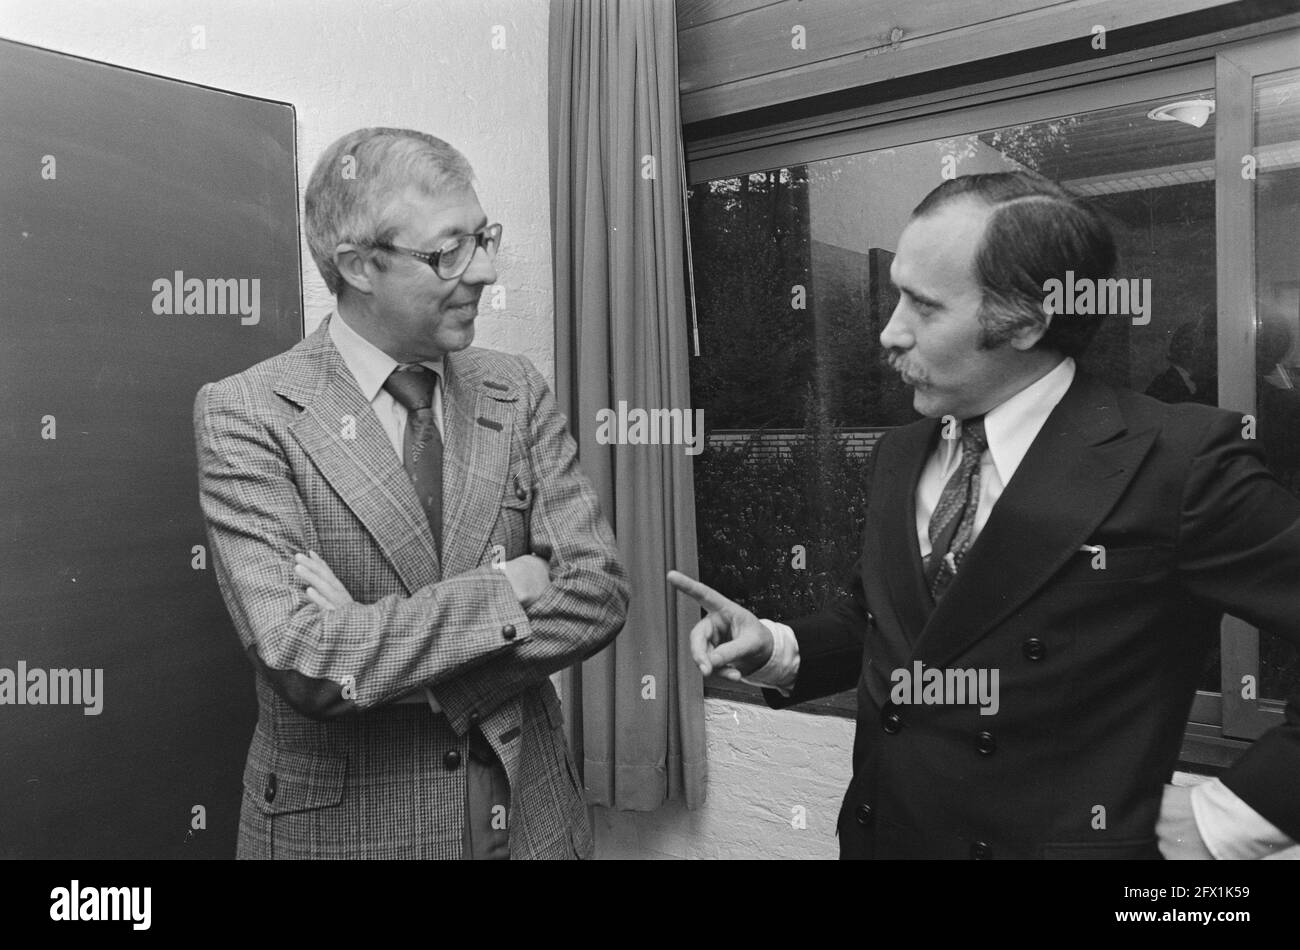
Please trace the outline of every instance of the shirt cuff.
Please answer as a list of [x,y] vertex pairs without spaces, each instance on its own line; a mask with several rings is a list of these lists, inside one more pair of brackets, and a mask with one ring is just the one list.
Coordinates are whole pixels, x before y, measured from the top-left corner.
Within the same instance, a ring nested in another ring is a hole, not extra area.
[[1217,859],[1257,859],[1293,845],[1293,840],[1261,815],[1216,778],[1196,785],[1190,793],[1191,804],[1198,829],[1210,853]]
[[773,651],[768,661],[761,668],[742,678],[742,682],[757,686],[777,689],[784,697],[788,697],[792,690],[798,673],[800,662],[798,643],[793,631],[788,625],[763,619],[759,620],[773,635]]

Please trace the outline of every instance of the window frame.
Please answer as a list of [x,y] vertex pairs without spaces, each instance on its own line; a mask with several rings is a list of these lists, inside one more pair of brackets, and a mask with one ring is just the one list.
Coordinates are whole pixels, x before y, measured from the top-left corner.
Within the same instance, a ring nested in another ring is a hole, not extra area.
[[[1216,99],[1233,107],[1216,109],[1216,166],[1225,173],[1216,177],[1216,254],[1218,309],[1220,405],[1253,415],[1257,412],[1255,366],[1256,330],[1256,274],[1255,183],[1235,173],[1243,156],[1254,152],[1254,82],[1259,76],[1300,67],[1300,29],[1225,47],[1216,56]],[[1284,720],[1285,703],[1274,699],[1242,697],[1243,676],[1253,676],[1257,685],[1261,680],[1259,629],[1238,618],[1225,616],[1221,640],[1223,716],[1223,735],[1252,741]],[[1233,325],[1233,315],[1249,314],[1246,326]]]

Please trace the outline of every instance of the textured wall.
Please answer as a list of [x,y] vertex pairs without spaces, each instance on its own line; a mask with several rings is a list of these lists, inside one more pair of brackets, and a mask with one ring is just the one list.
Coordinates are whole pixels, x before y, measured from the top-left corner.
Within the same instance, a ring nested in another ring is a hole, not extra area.
[[703,808],[691,813],[676,801],[652,813],[617,812],[602,808],[595,809],[597,857],[609,859],[643,858],[832,859],[839,855],[834,829],[841,798],[850,778],[853,723],[847,719],[777,711],[763,707],[709,698],[705,703],[709,776],[707,800]]
[[[477,343],[527,355],[549,379],[553,371],[547,140],[547,0],[364,0],[131,0],[0,0],[0,35],[13,40],[230,91],[290,102],[297,110],[300,189],[304,187],[314,161],[326,145],[342,133],[368,124],[414,127],[445,138],[465,152],[477,172],[480,199],[489,217],[505,224],[499,272],[506,308],[494,311],[483,298]],[[334,303],[303,244],[305,317],[309,333],[331,309]]]

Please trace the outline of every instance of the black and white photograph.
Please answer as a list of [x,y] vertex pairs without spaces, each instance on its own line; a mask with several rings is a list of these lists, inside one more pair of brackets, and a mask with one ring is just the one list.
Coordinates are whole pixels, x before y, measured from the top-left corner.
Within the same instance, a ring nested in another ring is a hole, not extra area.
[[[46,925],[165,932],[166,887],[194,876],[232,895],[253,886],[234,860],[367,861],[331,882],[402,877],[397,861],[757,861],[751,886],[782,892],[777,862],[932,861],[933,886],[962,891],[975,862],[1013,862],[1025,889],[1090,873],[1090,892],[1052,897],[1086,923],[1176,936],[1198,926],[1221,938],[1280,914],[1300,849],[1300,0],[0,0],[0,871],[37,888],[5,911]],[[886,900],[909,886],[884,872]]]

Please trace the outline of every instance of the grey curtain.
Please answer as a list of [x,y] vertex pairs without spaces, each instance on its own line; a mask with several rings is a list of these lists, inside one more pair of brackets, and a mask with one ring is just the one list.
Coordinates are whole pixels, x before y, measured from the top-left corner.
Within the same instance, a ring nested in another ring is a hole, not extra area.
[[555,0],[550,19],[550,137],[557,397],[578,442],[582,467],[595,484],[631,577],[632,599],[626,628],[612,646],[565,677],[565,707],[590,803],[644,811],[683,796],[689,808],[703,802],[706,775],[702,682],[685,646],[686,635],[701,614],[686,598],[677,598],[664,580],[670,567],[697,574],[692,461],[681,445],[603,445],[596,442],[597,414],[602,409],[689,409],[689,332],[684,182],[678,101],[674,0]]

